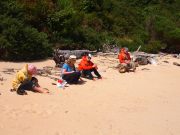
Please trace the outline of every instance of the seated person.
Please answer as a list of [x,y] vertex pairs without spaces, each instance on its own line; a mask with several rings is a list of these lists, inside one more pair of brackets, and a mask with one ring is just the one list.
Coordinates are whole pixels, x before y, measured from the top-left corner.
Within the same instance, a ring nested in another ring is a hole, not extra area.
[[67,83],[72,84],[77,84],[80,78],[81,74],[79,71],[76,71],[74,63],[75,65],[76,61],[76,56],[74,55],[70,55],[69,59],[66,61],[67,62],[63,64],[62,69],[62,79],[66,81]]
[[96,64],[95,64],[91,61],[92,55],[90,54],[84,54],[82,57],[82,59],[78,66],[78,70],[82,72],[82,76],[88,77],[90,79],[95,80],[95,78],[92,74],[91,72],[95,72],[93,73],[99,78],[97,79],[102,79],[102,78],[98,71],[96,70],[98,69]]
[[30,65],[26,64],[25,67],[18,72],[17,73],[15,78],[12,83],[13,90],[17,92],[17,94],[21,95],[25,95],[28,93],[24,90],[32,90],[36,92],[43,93],[48,93],[49,91],[40,87],[40,84],[39,86],[37,78],[33,77],[31,77],[37,73],[37,70],[35,66],[34,65]]
[[132,68],[133,73],[135,71],[136,67],[135,68],[135,63],[131,60],[130,55],[128,51],[128,48],[122,48],[120,51],[119,56],[118,54],[118,58],[120,63],[119,70],[119,72],[122,73],[129,72]]

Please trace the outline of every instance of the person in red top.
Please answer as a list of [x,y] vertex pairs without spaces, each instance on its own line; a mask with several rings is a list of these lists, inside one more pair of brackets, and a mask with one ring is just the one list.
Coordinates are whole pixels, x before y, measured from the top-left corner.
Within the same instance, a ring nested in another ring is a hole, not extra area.
[[136,67],[135,68],[135,63],[131,60],[130,55],[128,51],[128,48],[122,48],[120,51],[119,56],[118,54],[119,63],[120,61],[120,66],[122,70],[118,72],[124,73],[123,72],[129,71],[131,68],[133,72],[135,71]]
[[91,72],[95,72],[93,73],[99,78],[97,79],[102,79],[102,78],[98,71],[97,70],[98,68],[96,64],[95,64],[91,61],[92,55],[90,54],[85,53],[84,55],[83,53],[82,59],[78,66],[78,70],[81,71],[82,75],[89,78],[90,79],[95,80],[95,78],[92,74]]

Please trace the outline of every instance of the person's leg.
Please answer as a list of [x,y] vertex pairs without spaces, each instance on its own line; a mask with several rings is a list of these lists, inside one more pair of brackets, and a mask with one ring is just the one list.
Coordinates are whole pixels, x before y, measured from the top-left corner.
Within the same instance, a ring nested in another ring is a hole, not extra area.
[[90,79],[93,79],[94,77],[91,72],[93,71],[91,70],[84,70],[82,71],[84,75]]
[[71,75],[72,74],[66,74],[62,76],[62,79],[66,81],[66,82],[70,84],[72,79],[70,78],[72,78]]
[[74,72],[73,75],[74,76],[73,83],[78,83],[78,82],[80,78],[81,74],[80,72]]
[[102,78],[100,74],[99,73],[96,68],[93,68],[92,70],[94,73],[99,79]]
[[17,90],[17,94],[21,95],[25,95],[28,93],[24,90],[32,90],[33,84],[33,82],[32,81],[28,81],[26,82],[25,82],[20,85]]
[[121,63],[119,66],[119,72],[121,73],[125,73],[127,70],[128,72],[127,65],[126,63]]
[[64,75],[62,78],[62,79],[66,80],[67,83],[72,84],[77,83],[81,75],[80,72],[72,72],[74,73]]
[[130,62],[130,67],[134,73],[135,69],[136,71],[136,66],[134,62]]

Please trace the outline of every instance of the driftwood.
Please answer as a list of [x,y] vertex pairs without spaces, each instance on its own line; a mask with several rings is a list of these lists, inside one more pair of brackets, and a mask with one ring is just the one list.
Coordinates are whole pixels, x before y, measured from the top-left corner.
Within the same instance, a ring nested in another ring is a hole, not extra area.
[[162,61],[165,63],[170,63],[167,61]]
[[180,54],[173,54],[172,56],[175,58],[180,59]]
[[67,59],[68,59],[70,55],[74,55],[78,58],[77,59],[81,58],[82,53],[86,53],[84,52],[89,53],[94,53],[94,51],[84,50],[63,50],[58,49],[54,50],[54,52],[64,56],[66,60]]
[[180,66],[180,64],[176,62],[173,62],[173,65]]
[[139,66],[140,65],[155,64],[155,57],[159,56],[156,54],[150,54],[143,52],[136,52],[138,51],[132,53],[133,61],[138,62]]
[[74,55],[78,58],[76,59],[80,59],[83,53],[96,53],[94,51],[84,50],[65,50],[55,49],[53,55],[53,60],[55,61],[56,65],[56,67],[62,67],[63,63],[64,65],[65,60],[67,60],[68,59],[70,55]]
[[42,68],[44,69],[38,69],[37,71],[37,75],[44,77],[50,78],[51,79],[55,81],[56,81],[60,78],[61,74],[61,69],[60,68],[56,69],[52,67],[48,66],[44,67]]

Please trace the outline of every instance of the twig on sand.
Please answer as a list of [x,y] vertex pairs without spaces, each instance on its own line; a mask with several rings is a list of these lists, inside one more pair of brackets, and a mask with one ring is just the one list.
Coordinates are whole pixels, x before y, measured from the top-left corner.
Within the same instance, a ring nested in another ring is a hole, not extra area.
[[173,62],[173,65],[180,66],[180,64],[176,62]]
[[0,81],[3,81],[5,79],[2,77],[1,76]]
[[170,63],[167,61],[162,61],[165,63]]
[[52,85],[56,85],[56,83],[51,83]]
[[148,68],[143,68],[140,70],[151,70]]

